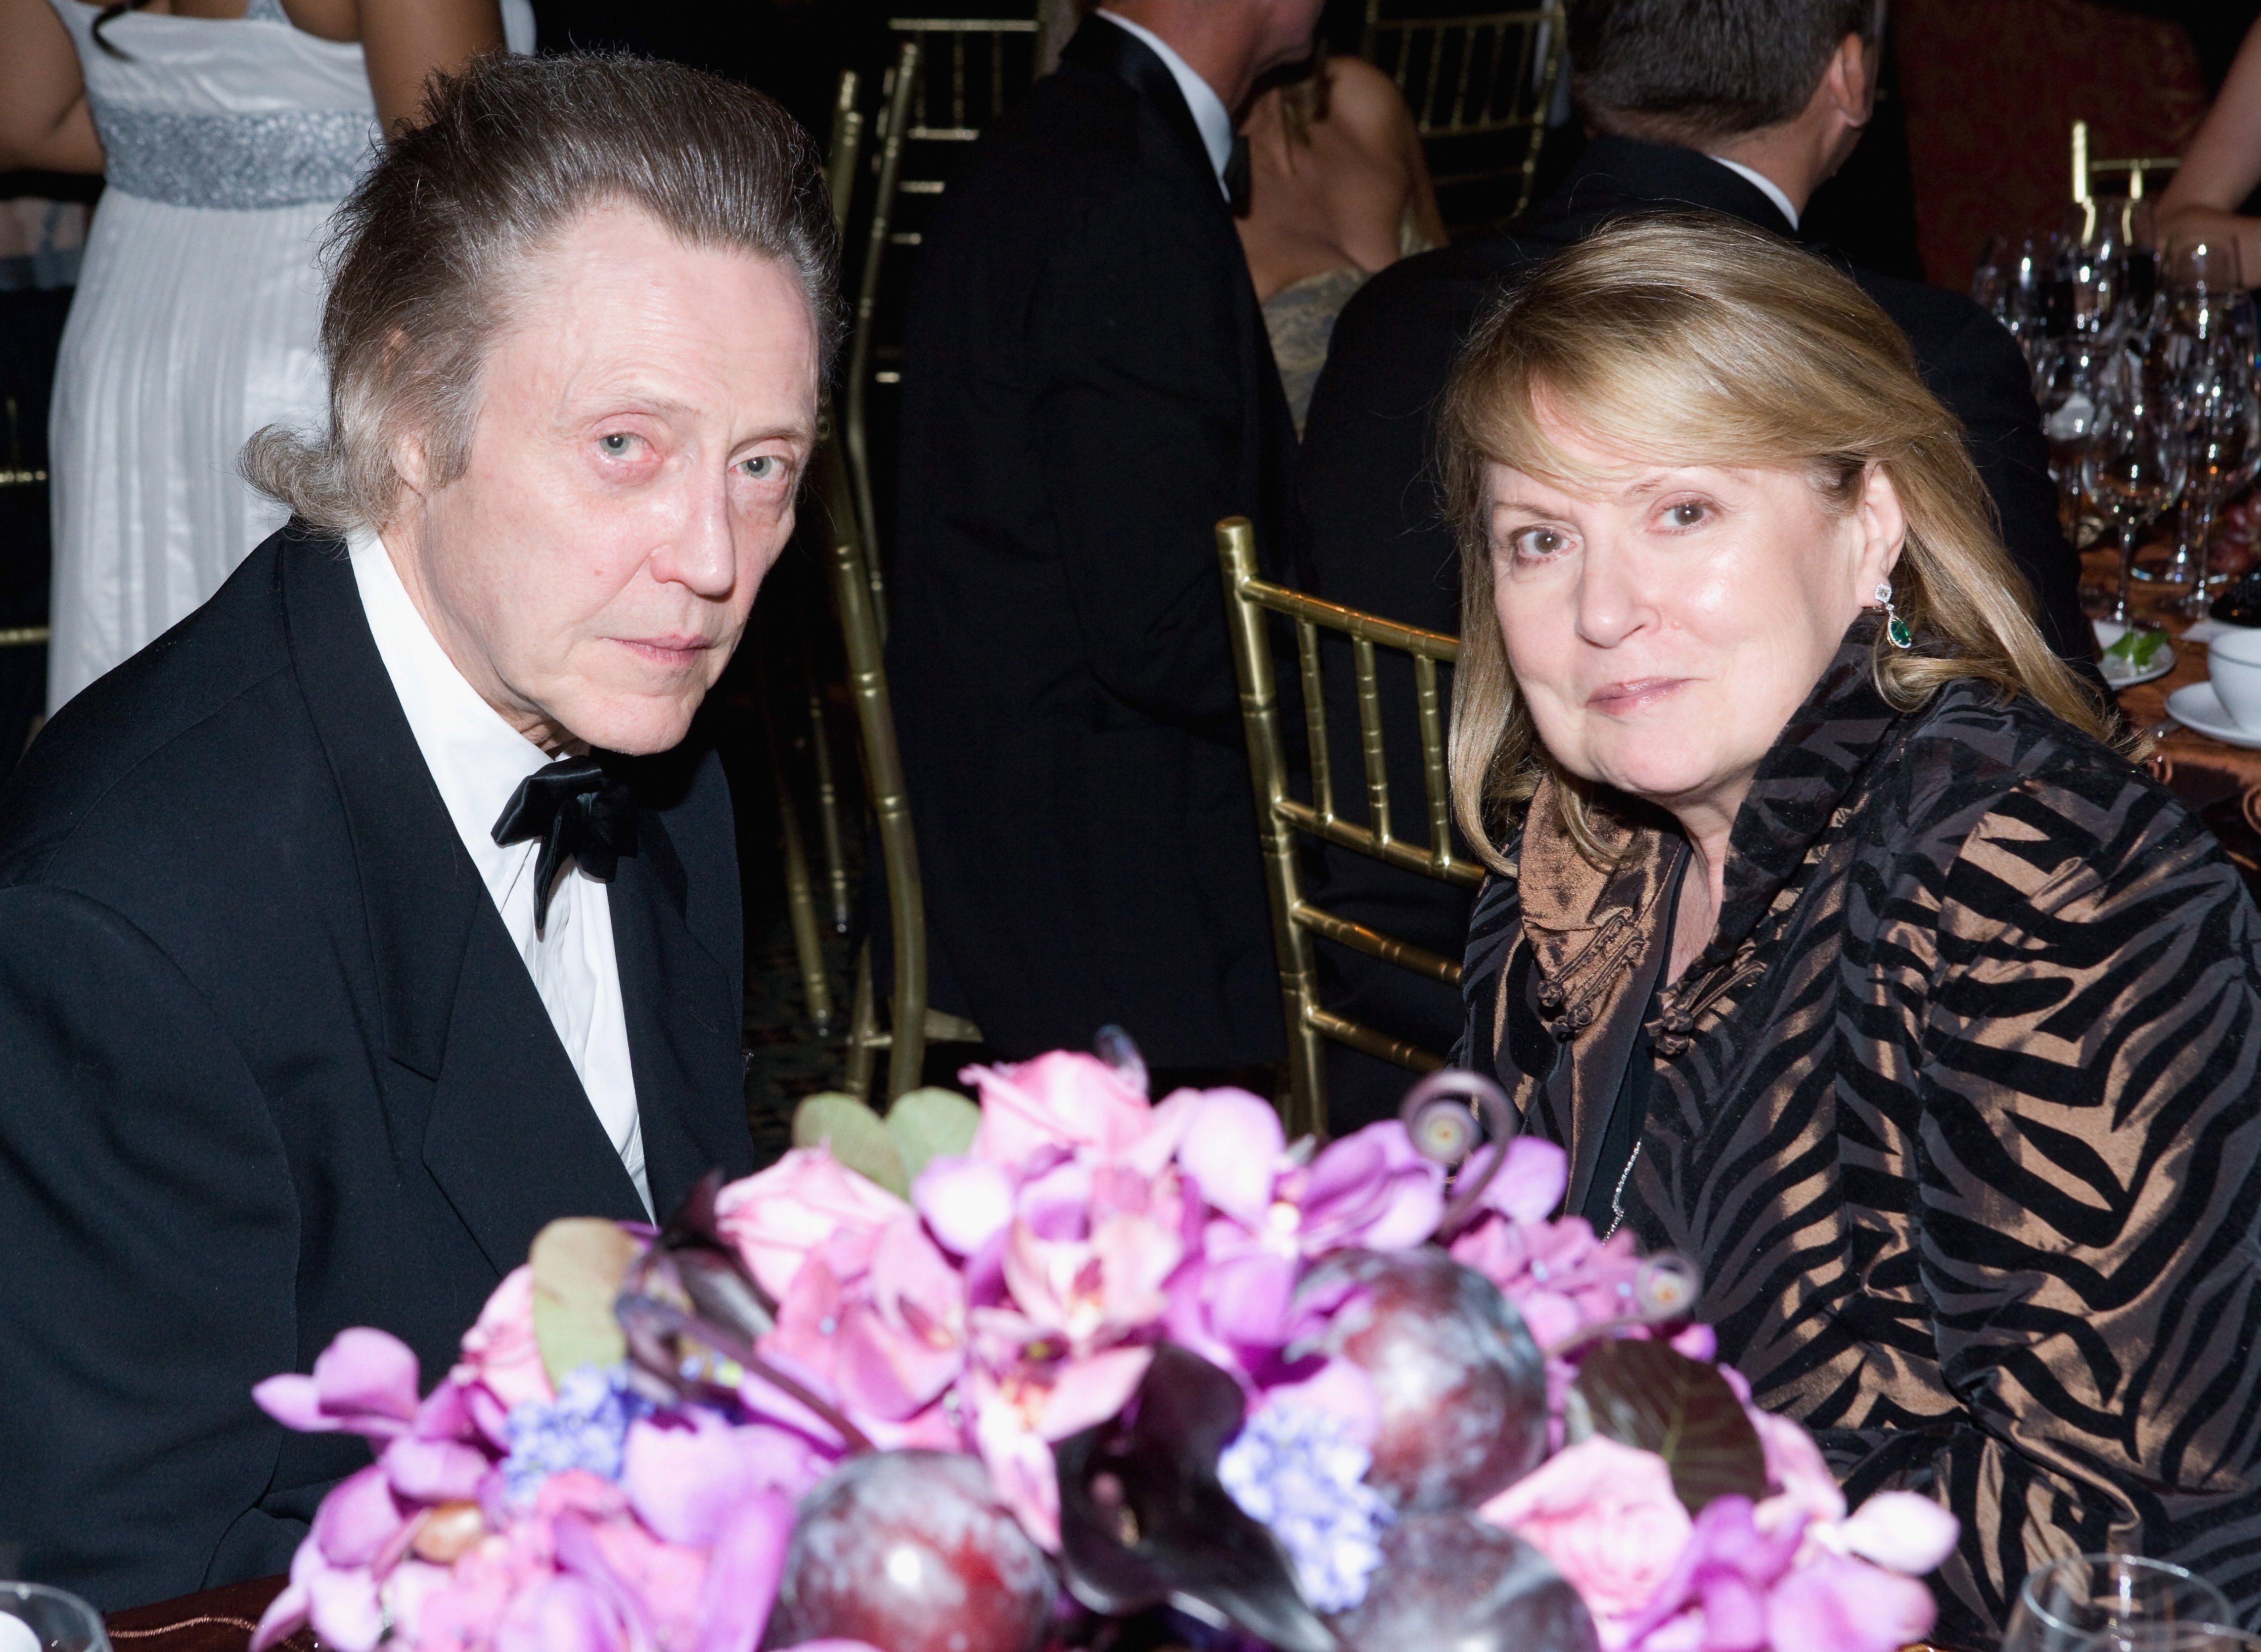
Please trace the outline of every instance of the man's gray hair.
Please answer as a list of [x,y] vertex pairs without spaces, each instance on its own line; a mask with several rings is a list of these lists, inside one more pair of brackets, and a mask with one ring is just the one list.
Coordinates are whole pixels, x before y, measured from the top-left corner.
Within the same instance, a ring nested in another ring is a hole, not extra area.
[[389,520],[401,485],[391,461],[397,439],[420,432],[435,485],[462,475],[480,400],[483,361],[524,289],[527,260],[589,209],[618,204],[642,211],[689,247],[745,251],[777,260],[794,275],[810,305],[823,371],[842,330],[836,279],[836,234],[814,144],[779,104],[754,90],[680,66],[616,55],[577,54],[542,58],[492,56],[432,83],[419,126],[398,133],[334,218],[324,258],[331,277],[320,334],[329,382],[329,427],[319,438],[271,425],[250,439],[241,458],[245,477],[313,529],[335,534]]

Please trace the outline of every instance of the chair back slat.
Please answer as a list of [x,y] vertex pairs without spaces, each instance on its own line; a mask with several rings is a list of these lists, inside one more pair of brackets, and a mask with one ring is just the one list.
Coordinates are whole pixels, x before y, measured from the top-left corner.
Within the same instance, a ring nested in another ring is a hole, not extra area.
[[[1441,1067],[1444,1057],[1330,1010],[1319,1002],[1315,935],[1447,986],[1461,980],[1460,964],[1326,909],[1305,895],[1297,836],[1310,837],[1411,873],[1467,888],[1481,882],[1483,868],[1456,853],[1452,829],[1443,693],[1439,668],[1457,661],[1457,639],[1331,603],[1259,578],[1253,527],[1245,518],[1228,518],[1217,531],[1288,1036],[1289,1095],[1282,1108],[1290,1133],[1324,1134],[1325,1107],[1323,1044],[1330,1039],[1421,1073]],[[1381,715],[1383,688],[1379,650],[1410,657],[1420,729],[1426,846],[1396,837]],[[1360,825],[1335,814],[1325,715],[1323,634],[1349,641],[1368,821]],[[1292,621],[1310,748],[1310,801],[1296,796],[1288,767],[1269,620],[1274,614]]]
[[2088,122],[2078,119],[2071,123],[2072,198],[2076,204],[2091,205],[2093,200],[2093,186],[2099,174],[2123,175],[2128,180],[2128,198],[2137,201],[2145,198],[2147,178],[2154,175],[2176,172],[2181,164],[2179,156],[2133,157],[2120,159],[2097,159],[2090,154],[2091,138]]
[[1403,97],[1424,145],[1449,227],[1456,232],[1510,219],[1527,207],[1563,64],[1566,25],[1560,0],[1511,10],[1461,16],[1392,16],[1386,0],[1368,0],[1361,54],[1391,77]]
[[1335,816],[1332,782],[1323,693],[1323,681],[1317,625],[1310,619],[1300,617],[1295,619],[1310,755],[1309,761],[1314,803],[1321,817],[1331,820]]

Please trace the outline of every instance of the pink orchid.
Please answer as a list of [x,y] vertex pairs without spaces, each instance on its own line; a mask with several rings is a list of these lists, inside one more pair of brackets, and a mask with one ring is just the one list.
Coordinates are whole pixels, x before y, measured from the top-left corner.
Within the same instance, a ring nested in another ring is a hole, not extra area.
[[[1118,1415],[1144,1379],[1153,1357],[1151,1347],[1124,1346],[1085,1357],[1013,1365],[1001,1361],[972,1368],[965,1386],[973,1404],[973,1441],[999,1493],[1035,1541],[1055,1553],[1059,1546],[1058,1481],[1050,1446]],[[977,1311],[988,1340],[1003,1340],[1016,1331],[1023,1339],[1042,1338],[1042,1329],[1008,1311]]]
[[935,1400],[962,1370],[965,1355],[965,1285],[906,1207],[901,1215],[872,1232],[842,1229],[806,1260],[780,1304],[777,1329],[761,1341],[764,1351],[819,1379],[856,1414],[899,1422],[908,1419]]
[[[386,1622],[377,1583],[367,1562],[400,1522],[397,1511],[391,1512],[391,1525],[385,1526],[374,1498],[391,1503],[381,1470],[372,1467],[351,1477],[327,1498],[310,1534],[295,1551],[286,1587],[269,1605],[254,1634],[251,1652],[262,1652],[311,1623],[323,1644],[342,1652],[370,1652],[383,1635]],[[328,1522],[328,1535],[341,1542],[348,1559],[336,1559],[325,1550],[323,1515],[341,1490],[348,1493],[342,1501],[351,1506]]]
[[1059,1050],[1016,1065],[967,1067],[959,1077],[978,1088],[983,1117],[973,1146],[975,1155],[1014,1169],[1046,1149],[1090,1149],[1104,1160],[1123,1157],[1146,1134],[1154,1111],[1143,1090],[1095,1057]]
[[1633,1282],[1641,1264],[1632,1233],[1623,1231],[1601,1242],[1583,1217],[1535,1221],[1497,1212],[1489,1213],[1454,1241],[1450,1248],[1454,1259],[1487,1276],[1517,1305],[1541,1347],[1559,1345],[1585,1326],[1626,1316],[1634,1307]]
[[1872,1494],[1837,1530],[1846,1551],[1886,1569],[1912,1577],[1921,1577],[1939,1566],[1955,1549],[1961,1530],[1956,1518],[1932,1500],[1910,1491],[1884,1491]]
[[1145,1217],[1117,1214],[1096,1224],[1088,1239],[1044,1239],[1024,1222],[1014,1224],[1003,1255],[1004,1277],[1022,1312],[1037,1325],[1066,1340],[1066,1352],[1082,1356],[1159,1320],[1170,1306],[1163,1286],[1177,1268],[1184,1251],[1177,1235]]
[[912,1211],[903,1201],[833,1159],[828,1149],[792,1149],[770,1168],[724,1186],[716,1197],[717,1226],[773,1300],[782,1301],[806,1258],[837,1233],[868,1234]]
[[1279,1347],[1290,1339],[1289,1305],[1306,1262],[1335,1250],[1354,1247],[1395,1250],[1418,1244],[1432,1232],[1443,1209],[1443,1171],[1415,1151],[1402,1123],[1378,1123],[1331,1145],[1306,1167],[1288,1156],[1275,1110],[1245,1091],[1206,1092],[1185,1127],[1178,1159],[1187,1178],[1219,1217],[1202,1228],[1201,1265],[1177,1282],[1172,1333],[1220,1363],[1237,1365],[1234,1347]]
[[418,1413],[419,1368],[414,1353],[396,1337],[373,1328],[355,1327],[342,1331],[316,1360],[312,1375],[286,1374],[267,1378],[252,1389],[255,1402],[277,1421],[298,1432],[348,1432],[386,1440],[408,1432]]
[[1937,1606],[1928,1589],[1916,1581],[1857,1561],[1827,1555],[1790,1572],[1773,1587],[1766,1600],[1766,1624],[1769,1644],[1780,1652],[1889,1652],[1925,1640],[1933,1627]]
[[1701,1609],[1701,1652],[1762,1652],[1769,1644],[1767,1592],[1790,1570],[1804,1533],[1801,1519],[1772,1533],[1758,1528],[1749,1498],[1729,1495],[1714,1498],[1697,1517],[1689,1539],[1647,1607],[1626,1624],[1626,1645],[1639,1646],[1689,1607]]
[[1693,1525],[1673,1489],[1669,1468],[1661,1456],[1596,1435],[1556,1454],[1482,1505],[1479,1517],[1519,1535],[1546,1554],[1579,1591],[1596,1617],[1606,1647],[1623,1643],[1622,1623],[1648,1605],[1690,1541]]
[[1776,1493],[1758,1505],[1755,1516],[1762,1529],[1776,1530],[1791,1519],[1805,1519],[1810,1536],[1845,1519],[1846,1501],[1811,1434],[1798,1423],[1746,1404],[1745,1409],[1764,1451],[1768,1480]]
[[526,1401],[553,1403],[556,1397],[542,1357],[534,1324],[532,1269],[528,1264],[512,1270],[491,1295],[475,1324],[462,1338],[463,1360],[452,1374],[459,1384],[482,1383],[505,1410]]
[[798,1435],[762,1423],[733,1426],[713,1411],[688,1408],[664,1422],[646,1419],[632,1424],[624,1445],[621,1484],[635,1513],[656,1534],[671,1542],[697,1547],[709,1547],[741,1508],[770,1496],[795,1498],[829,1473],[834,1463]]

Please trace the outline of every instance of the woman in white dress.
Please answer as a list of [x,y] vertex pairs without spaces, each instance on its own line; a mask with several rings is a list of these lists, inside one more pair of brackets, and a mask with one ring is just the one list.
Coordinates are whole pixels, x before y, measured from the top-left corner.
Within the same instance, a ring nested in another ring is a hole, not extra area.
[[[358,176],[384,127],[413,115],[426,76],[504,43],[499,0],[156,0],[99,6],[79,0],[0,0],[0,165],[106,173],[58,364],[50,430],[54,555],[48,700],[50,712],[209,599],[235,564],[283,520],[236,475],[236,456],[248,435],[269,422],[319,420],[327,407],[317,335],[325,284],[316,258],[326,220]],[[515,33],[532,47],[528,0],[511,0]]]

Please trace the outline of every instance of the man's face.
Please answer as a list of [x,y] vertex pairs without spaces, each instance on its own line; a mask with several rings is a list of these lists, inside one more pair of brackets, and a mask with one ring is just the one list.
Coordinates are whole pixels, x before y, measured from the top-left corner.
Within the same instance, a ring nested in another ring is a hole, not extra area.
[[628,753],[663,751],[678,743],[741,637],[758,585],[791,536],[795,492],[815,443],[818,358],[810,309],[794,275],[778,261],[742,252],[685,247],[640,210],[609,206],[587,213],[532,260],[512,318],[487,356],[465,474],[434,488],[420,446],[408,442],[397,458],[407,491],[384,539],[420,610],[471,686],[530,738],[552,750],[580,743]]

